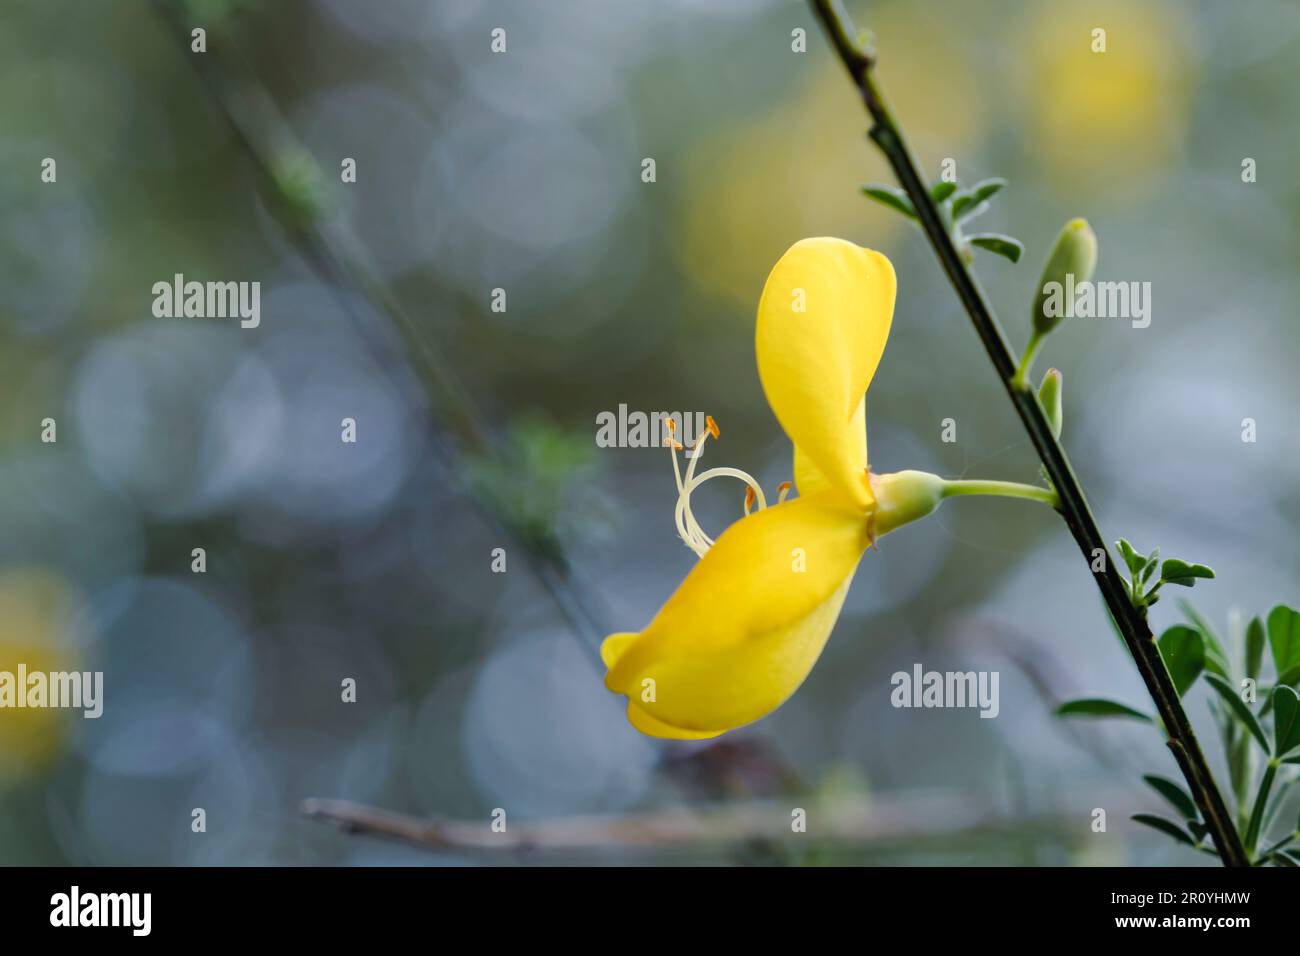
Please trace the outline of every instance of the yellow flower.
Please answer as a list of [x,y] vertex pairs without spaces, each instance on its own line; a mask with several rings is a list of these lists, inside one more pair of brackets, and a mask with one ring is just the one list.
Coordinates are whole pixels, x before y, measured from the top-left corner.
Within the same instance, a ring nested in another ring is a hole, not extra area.
[[[794,474],[801,497],[785,502],[788,485],[782,485],[779,504],[768,508],[761,489],[749,475],[725,467],[694,474],[706,438],[719,436],[713,420],[696,443],[684,479],[676,460],[680,445],[669,435],[679,492],[676,516],[679,534],[703,558],[643,632],[611,634],[602,645],[609,690],[628,695],[630,723],[648,735],[683,739],[712,737],[766,715],[791,695],[807,676],[829,637],[862,554],[872,542],[922,507],[889,494],[888,508],[876,500],[884,484],[867,470],[864,395],[884,351],[893,312],[896,282],[887,257],[835,238],[801,240],[782,256],[768,278],[758,308],[756,346],[760,378],[769,402],[794,446]],[[704,480],[727,475],[747,482],[746,514],[713,543],[690,511],[690,495]],[[747,514],[756,500],[760,511]]]
[[[49,571],[25,567],[0,572],[0,672],[17,673],[21,664],[29,673],[71,670],[80,666],[75,649],[76,621],[80,613],[77,596],[62,578]],[[68,725],[66,712],[50,708],[6,708],[0,709],[0,780],[13,776],[21,776],[45,766],[58,755],[63,745]]]
[[[672,420],[664,443],[670,447],[678,494],[675,516],[679,536],[702,558],[644,631],[610,634],[601,647],[609,690],[629,697],[628,718],[639,731],[659,738],[694,739],[710,738],[763,717],[790,697],[810,672],[834,627],[861,556],[878,537],[934,511],[945,498],[960,495],[1001,495],[1057,504],[1054,490],[1000,481],[946,480],[917,470],[877,475],[868,470],[864,395],[884,352],[893,312],[897,281],[887,257],[839,239],[819,238],[799,241],[781,257],[767,279],[758,307],[756,342],[758,370],[769,403],[794,446],[793,470],[800,497],[786,501],[790,483],[781,484],[777,505],[769,508],[759,483],[742,470],[719,467],[695,474],[706,439],[720,437],[712,417],[694,445],[683,477]],[[747,485],[743,516],[714,542],[697,522],[689,503],[695,488],[714,477],[735,477]]]
[[[1153,176],[1163,176],[1181,157],[1189,127],[1196,70],[1194,22],[1178,5],[1156,0],[1138,4],[1116,0],[1096,0],[1087,4],[1040,4],[1024,19],[1020,50],[1011,63],[1024,71],[1010,93],[1025,100],[1013,108],[1026,126],[1022,141],[1037,154],[1036,168],[1057,182],[1082,191],[1121,200]],[[1087,189],[1104,183],[1104,190]]]

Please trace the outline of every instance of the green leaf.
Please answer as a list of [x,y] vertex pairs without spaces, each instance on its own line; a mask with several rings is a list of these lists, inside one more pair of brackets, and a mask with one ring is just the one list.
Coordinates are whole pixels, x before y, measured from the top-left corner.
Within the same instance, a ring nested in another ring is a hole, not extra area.
[[968,197],[958,197],[953,204],[953,217],[956,224],[978,217],[989,209],[989,204],[985,202],[976,202],[970,201],[962,203],[962,199]]
[[1004,257],[1013,263],[1018,262],[1024,250],[1023,243],[1013,237],[994,233],[984,233],[970,236],[969,241],[974,245]]
[[1159,549],[1157,548],[1146,560],[1140,574],[1140,583],[1144,585],[1148,583],[1158,567],[1159,563]]
[[[1007,185],[1007,181],[999,176],[978,182],[968,190],[964,191],[953,201],[953,216],[958,217],[967,206],[977,206],[981,204]],[[969,216],[960,218],[969,218],[979,214],[973,211]]]
[[1263,623],[1259,617],[1255,616],[1247,626],[1245,638],[1245,672],[1246,676],[1253,679],[1257,678],[1259,674],[1266,637]]
[[1006,179],[999,177],[993,177],[976,183],[971,189],[972,199],[977,202],[983,201],[991,197],[1008,184]]
[[1154,720],[1151,716],[1136,709],[1115,701],[1099,698],[1085,698],[1068,701],[1062,704],[1053,712],[1056,717],[1119,718],[1135,719],[1150,723]]
[[1229,706],[1233,714],[1255,738],[1266,752],[1271,752],[1267,739],[1257,718],[1240,696],[1231,682],[1217,674],[1207,673],[1206,680]]
[[901,189],[881,184],[868,184],[861,187],[864,195],[911,218],[916,219],[917,215],[907,194]]
[[1193,628],[1182,625],[1174,625],[1162,633],[1158,641],[1158,647],[1179,696],[1182,697],[1204,670],[1204,642],[1200,632]]
[[1140,813],[1132,815],[1131,820],[1145,825],[1163,833],[1188,846],[1196,846],[1196,841],[1185,829],[1176,823],[1165,818],[1152,814]]
[[1287,867],[1300,867],[1300,853],[1290,850],[1275,851],[1272,855],[1274,861],[1278,866]]
[[1143,780],[1163,797],[1188,821],[1196,821],[1198,817],[1198,812],[1192,797],[1181,785],[1170,779],[1156,775],[1144,775]]
[[1272,697],[1274,717],[1275,754],[1280,757],[1286,756],[1293,750],[1300,746],[1300,696],[1288,686],[1279,686],[1274,689]]
[[1161,580],[1166,583],[1175,584],[1188,587],[1193,587],[1197,578],[1211,579],[1215,577],[1214,571],[1205,565],[1189,563],[1175,558],[1165,560],[1161,568]]
[[1295,687],[1300,681],[1300,664],[1290,668],[1285,672],[1279,676],[1276,682],[1279,685],[1285,685]]
[[1268,638],[1276,669],[1279,675],[1286,673],[1292,668],[1300,665],[1300,613],[1285,605],[1277,605],[1269,612],[1267,620]]
[[1131,575],[1136,575],[1139,569],[1146,559],[1139,555],[1130,543],[1126,539],[1120,538],[1116,545],[1128,568]]
[[932,186],[930,192],[931,199],[937,204],[943,202],[956,191],[958,185],[954,182],[944,181],[939,181]]
[[1188,601],[1180,599],[1178,603],[1180,608],[1188,619],[1201,633],[1205,641],[1205,664],[1208,671],[1218,674],[1226,679],[1230,679],[1230,670],[1227,655],[1217,635],[1206,619]]
[[[540,552],[550,554],[558,547],[557,528],[567,520],[572,509],[569,504],[572,489],[593,466],[593,447],[577,433],[561,428],[530,411],[508,424],[496,451],[465,454],[462,475],[466,488],[486,501],[506,526]],[[587,509],[584,503],[583,518],[594,516],[598,509]]]

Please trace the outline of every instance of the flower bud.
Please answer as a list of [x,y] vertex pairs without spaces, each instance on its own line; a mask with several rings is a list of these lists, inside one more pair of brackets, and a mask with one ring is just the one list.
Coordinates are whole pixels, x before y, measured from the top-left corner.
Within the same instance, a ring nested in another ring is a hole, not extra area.
[[1038,397],[1054,436],[1059,438],[1062,429],[1063,417],[1062,386],[1063,382],[1061,373],[1056,368],[1051,368],[1046,373],[1039,388]]
[[1090,280],[1095,268],[1097,256],[1097,239],[1085,219],[1077,218],[1070,221],[1063,227],[1047,260],[1040,278],[1033,307],[1033,320],[1035,332],[1041,336],[1051,332],[1067,313],[1067,307],[1074,297],[1074,290],[1079,284]]

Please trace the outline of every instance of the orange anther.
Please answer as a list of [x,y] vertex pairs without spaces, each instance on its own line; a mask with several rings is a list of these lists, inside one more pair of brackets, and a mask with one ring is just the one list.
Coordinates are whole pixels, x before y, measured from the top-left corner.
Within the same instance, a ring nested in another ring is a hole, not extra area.
[[665,420],[666,427],[667,427],[669,432],[675,434],[676,430],[676,425],[675,420],[668,416]]
[[717,425],[712,416],[706,414],[706,426],[709,433],[716,439],[720,438],[720,433]]
[[747,514],[751,508],[752,508],[756,500],[756,495],[754,489],[747,485],[744,508]]
[[782,483],[777,487],[778,494],[781,494],[787,492],[792,489],[793,486],[791,482],[787,481]]

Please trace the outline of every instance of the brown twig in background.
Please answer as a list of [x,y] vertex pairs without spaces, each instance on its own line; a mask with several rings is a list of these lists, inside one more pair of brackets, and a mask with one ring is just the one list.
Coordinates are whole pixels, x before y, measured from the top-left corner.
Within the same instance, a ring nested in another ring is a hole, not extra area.
[[[1099,799],[1115,808],[1131,803],[1131,795],[1118,792],[1102,798],[1090,793],[1086,803],[1029,816],[1005,806],[1005,802],[935,791],[834,799],[794,796],[785,801],[746,801],[695,808],[684,808],[619,815],[578,816],[523,823],[509,822],[505,832],[493,832],[490,822],[420,818],[341,800],[309,799],[302,804],[302,811],[309,819],[332,824],[350,834],[374,836],[430,850],[496,853],[533,850],[558,852],[621,849],[648,850],[746,844],[755,841],[792,840],[849,845],[888,843],[988,831],[1011,832],[1044,827],[1064,832],[1088,833],[1088,814]],[[791,832],[792,809],[803,806],[807,812],[807,833]]]

